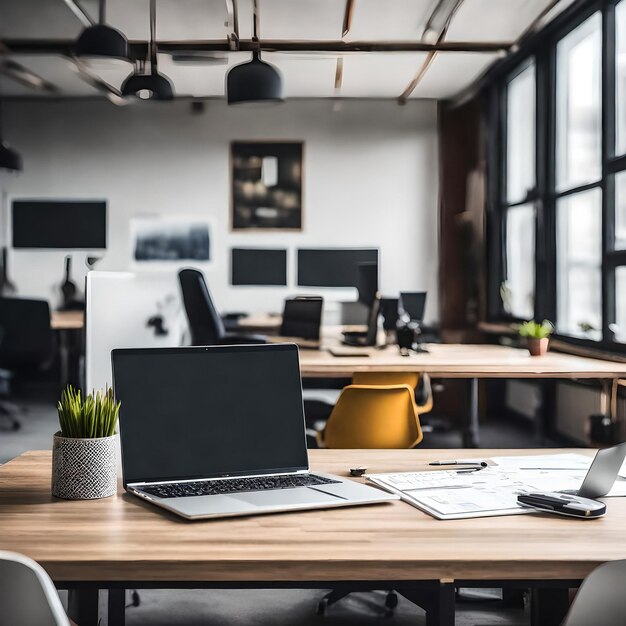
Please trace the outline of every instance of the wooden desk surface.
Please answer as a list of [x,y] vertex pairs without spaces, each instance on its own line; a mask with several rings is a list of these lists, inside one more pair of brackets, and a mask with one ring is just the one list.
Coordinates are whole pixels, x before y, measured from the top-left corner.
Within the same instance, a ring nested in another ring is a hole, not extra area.
[[448,344],[427,344],[428,353],[412,354],[406,357],[400,356],[397,346],[389,346],[382,350],[364,348],[362,357],[335,357],[326,350],[301,350],[300,357],[302,375],[307,377],[350,376],[355,372],[414,371],[428,373],[434,376],[449,378],[620,378],[626,377],[626,363],[595,359],[554,352],[538,357],[531,357],[527,350],[494,345]]
[[84,311],[51,311],[51,328],[54,330],[81,330],[84,326]]
[[[60,501],[50,496],[51,452],[36,451],[24,454],[0,468],[0,549],[21,552],[40,562],[55,581],[142,581],[146,582],[257,581],[420,580],[514,580],[581,579],[603,561],[626,558],[626,498],[609,498],[607,516],[590,522],[541,514],[464,520],[439,521],[400,501],[370,506],[209,521],[187,522],[126,494],[95,501]],[[430,459],[476,457],[476,450],[342,450],[311,450],[311,468],[346,475],[348,468],[363,463],[373,472],[423,470]],[[537,450],[480,450],[483,459],[496,454],[537,454]]]

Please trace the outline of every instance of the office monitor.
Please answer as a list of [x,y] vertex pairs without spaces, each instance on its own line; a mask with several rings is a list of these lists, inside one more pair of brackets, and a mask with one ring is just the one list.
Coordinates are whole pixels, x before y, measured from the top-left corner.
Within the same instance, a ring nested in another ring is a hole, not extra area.
[[107,205],[105,201],[67,201],[45,200],[15,200],[12,204],[12,244],[15,249],[49,249],[86,250],[107,249]]
[[252,285],[287,286],[287,249],[282,249],[231,248],[231,285],[236,286]]
[[367,306],[371,306],[378,292],[378,263],[360,263],[357,268],[358,274],[357,284],[358,296],[358,301]]
[[422,323],[424,318],[426,298],[427,294],[426,292],[401,292],[400,297],[400,305],[402,309],[410,318],[412,322]]
[[359,283],[358,268],[360,264],[368,263],[379,265],[379,250],[375,248],[327,248],[321,249],[303,248],[298,250],[297,260],[298,264],[297,274],[298,278],[297,282],[299,286],[314,287],[357,287]]

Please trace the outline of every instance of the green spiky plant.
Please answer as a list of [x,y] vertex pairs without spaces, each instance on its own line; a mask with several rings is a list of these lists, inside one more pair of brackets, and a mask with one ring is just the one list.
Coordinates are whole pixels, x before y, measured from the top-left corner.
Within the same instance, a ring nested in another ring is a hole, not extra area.
[[541,339],[548,338],[554,331],[554,326],[550,321],[544,320],[540,323],[532,320],[522,323],[518,328],[519,336],[536,339]]
[[69,384],[63,391],[57,406],[62,436],[70,438],[98,438],[112,436],[115,432],[119,413],[120,403],[116,403],[114,397],[112,389],[108,388],[104,391],[93,392],[83,398],[80,390],[76,390]]

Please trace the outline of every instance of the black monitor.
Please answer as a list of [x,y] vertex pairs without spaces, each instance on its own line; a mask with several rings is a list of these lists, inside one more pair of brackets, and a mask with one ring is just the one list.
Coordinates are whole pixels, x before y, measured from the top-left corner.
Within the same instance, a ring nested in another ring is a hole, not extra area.
[[365,263],[379,264],[379,250],[375,248],[328,248],[320,249],[304,248],[298,250],[298,278],[297,282],[299,286],[316,287],[356,287],[358,283],[358,265]]
[[378,263],[360,263],[357,268],[358,274],[357,285],[359,302],[367,306],[371,306],[375,298],[378,291]]
[[287,286],[287,249],[268,249],[234,248],[231,251],[231,284],[236,286],[251,285],[268,285]]
[[46,249],[87,250],[105,249],[107,245],[107,205],[105,201],[67,201],[45,200],[15,200],[12,204],[12,244],[14,248],[31,249],[35,248]]
[[412,322],[422,323],[424,317],[427,292],[401,292],[400,297],[400,305],[402,309],[410,318]]
[[297,297],[285,300],[280,331],[280,335],[284,337],[294,337],[314,341],[320,340],[320,332],[323,304],[323,298],[316,296],[299,296]]

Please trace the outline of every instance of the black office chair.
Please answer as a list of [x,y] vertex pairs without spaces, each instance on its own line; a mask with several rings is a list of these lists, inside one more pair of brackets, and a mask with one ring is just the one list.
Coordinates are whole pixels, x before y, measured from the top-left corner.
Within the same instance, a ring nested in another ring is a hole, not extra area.
[[[42,369],[51,362],[53,337],[50,325],[50,311],[48,302],[44,300],[0,297],[0,380],[7,396],[13,378],[26,373]],[[7,402],[0,401],[0,416],[8,420],[12,429],[16,430],[21,426],[17,416],[20,412],[17,407]]]
[[240,344],[253,344],[266,343],[265,337],[258,335],[249,335],[230,333],[226,332],[223,321],[214,304],[202,273],[195,269],[183,269],[178,273],[184,306],[188,320],[191,337],[191,342],[193,346]]
[[313,341],[319,341],[323,304],[323,298],[318,296],[299,296],[297,297],[285,300],[282,318],[282,322],[279,334],[284,337],[291,337],[300,338]]

